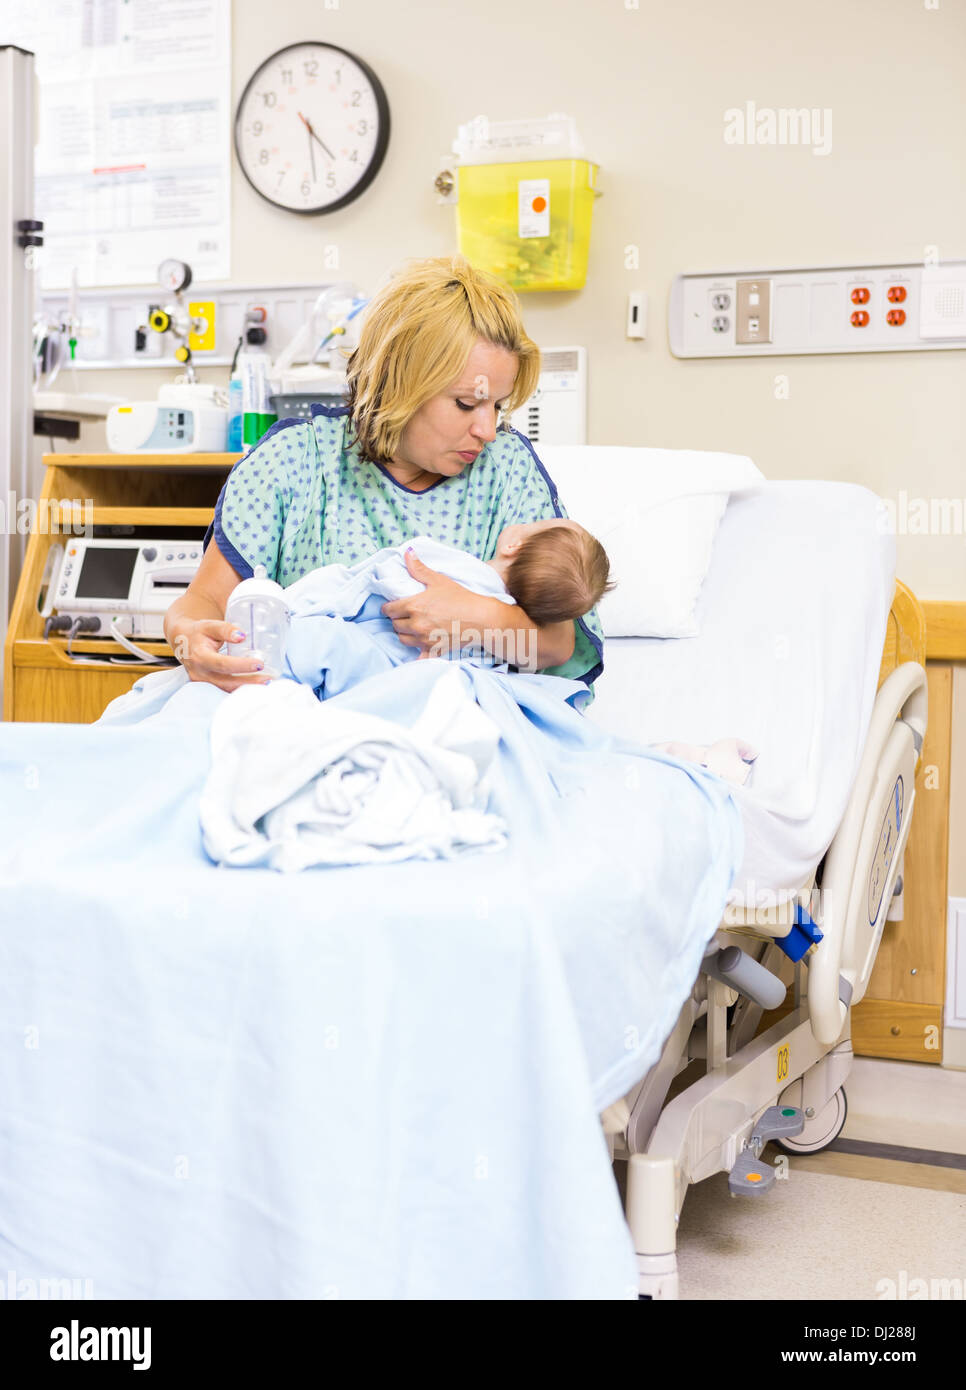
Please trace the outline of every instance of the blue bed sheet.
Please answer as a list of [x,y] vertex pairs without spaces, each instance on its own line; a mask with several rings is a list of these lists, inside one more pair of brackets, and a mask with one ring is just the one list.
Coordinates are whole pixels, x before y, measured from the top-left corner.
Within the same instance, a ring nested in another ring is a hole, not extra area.
[[[0,725],[0,1266],[25,1279],[91,1279],[95,1297],[171,1298],[634,1297],[635,1263],[597,1114],[652,1066],[691,986],[742,856],[740,818],[724,781],[664,755],[615,743],[554,694],[554,680],[464,665],[478,702],[502,730],[490,805],[510,826],[507,850],[458,860],[310,870],[297,874],[215,868],[202,850],[196,804],[208,767],[208,723],[223,694],[208,685],[186,685],[151,720],[126,726]],[[412,724],[448,663],[424,660],[379,673],[335,698],[350,707]]]

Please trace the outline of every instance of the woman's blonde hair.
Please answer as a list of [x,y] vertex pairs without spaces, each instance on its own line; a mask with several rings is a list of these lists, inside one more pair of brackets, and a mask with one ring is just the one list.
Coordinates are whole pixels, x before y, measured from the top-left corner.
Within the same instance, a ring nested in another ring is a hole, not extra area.
[[461,255],[416,261],[395,275],[375,296],[366,311],[358,343],[346,366],[351,423],[363,458],[377,463],[391,463],[398,449],[403,429],[421,406],[457,381],[473,348],[479,339],[517,354],[519,365],[513,388],[505,406],[503,429],[508,415],[530,397],[537,387],[540,368],[539,350],[525,332],[516,294],[494,277],[471,266]]

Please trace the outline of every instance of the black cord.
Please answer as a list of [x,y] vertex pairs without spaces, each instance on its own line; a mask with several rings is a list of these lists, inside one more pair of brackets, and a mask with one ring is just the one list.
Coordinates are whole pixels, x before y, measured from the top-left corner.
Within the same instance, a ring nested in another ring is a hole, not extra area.
[[243,335],[240,335],[235,349],[230,368],[230,376],[234,374],[237,364],[237,360],[243,345]]

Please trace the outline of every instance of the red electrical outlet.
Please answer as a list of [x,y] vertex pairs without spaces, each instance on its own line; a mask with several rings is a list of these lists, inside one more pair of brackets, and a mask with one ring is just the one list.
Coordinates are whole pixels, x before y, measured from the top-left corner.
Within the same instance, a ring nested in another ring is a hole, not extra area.
[[854,304],[865,304],[869,302],[870,296],[870,290],[866,287],[855,287],[851,293],[851,299]]
[[902,309],[892,309],[887,312],[886,320],[889,325],[896,326],[902,325],[906,320],[906,312]]
[[893,285],[888,288],[887,293],[887,298],[890,303],[903,303],[908,295],[905,287],[901,285]]
[[864,310],[853,311],[850,317],[850,321],[853,326],[862,327],[867,326],[869,322],[869,313]]

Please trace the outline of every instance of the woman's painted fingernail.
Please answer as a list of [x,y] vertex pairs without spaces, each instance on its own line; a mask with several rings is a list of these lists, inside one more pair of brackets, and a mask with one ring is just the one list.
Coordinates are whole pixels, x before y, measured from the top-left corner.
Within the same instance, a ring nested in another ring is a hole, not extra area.
[[232,640],[237,642],[245,640],[246,634],[240,631],[236,631],[233,635]]

